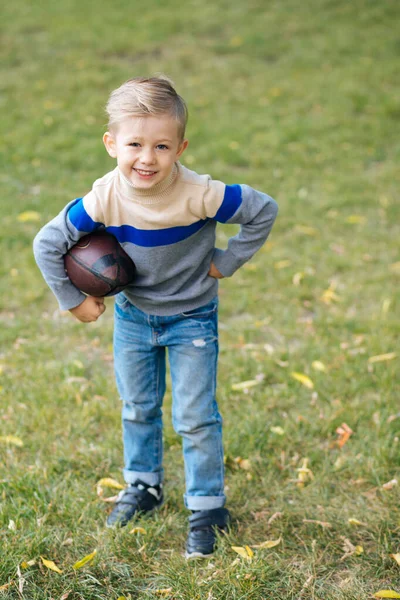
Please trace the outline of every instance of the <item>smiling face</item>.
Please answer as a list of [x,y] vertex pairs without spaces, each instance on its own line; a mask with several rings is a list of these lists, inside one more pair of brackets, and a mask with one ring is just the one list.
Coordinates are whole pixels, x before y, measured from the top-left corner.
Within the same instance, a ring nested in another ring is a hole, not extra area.
[[181,140],[178,134],[178,124],[175,118],[168,115],[155,116],[151,115],[129,117],[117,125],[116,130],[112,132],[106,132],[103,137],[103,141],[110,156],[117,159],[118,166],[123,175],[136,187],[150,189],[167,178],[170,174],[174,164],[189,144],[187,140]]

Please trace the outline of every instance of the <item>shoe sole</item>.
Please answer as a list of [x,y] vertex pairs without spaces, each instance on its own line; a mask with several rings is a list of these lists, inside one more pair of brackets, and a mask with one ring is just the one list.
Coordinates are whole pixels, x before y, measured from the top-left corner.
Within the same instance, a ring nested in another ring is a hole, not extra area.
[[205,554],[199,553],[201,552],[196,552],[190,553],[186,552],[185,554],[185,558],[188,560],[198,558],[208,558],[213,556],[213,553]]

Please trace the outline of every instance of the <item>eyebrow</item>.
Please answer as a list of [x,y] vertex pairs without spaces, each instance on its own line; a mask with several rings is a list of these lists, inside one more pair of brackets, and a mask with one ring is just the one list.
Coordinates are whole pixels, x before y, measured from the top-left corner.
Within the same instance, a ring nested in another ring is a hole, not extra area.
[[[126,141],[132,140],[139,141],[143,141],[143,138],[140,136],[127,136]],[[156,141],[155,143],[159,144],[165,142],[171,143],[174,141],[168,138],[161,138],[161,139]]]

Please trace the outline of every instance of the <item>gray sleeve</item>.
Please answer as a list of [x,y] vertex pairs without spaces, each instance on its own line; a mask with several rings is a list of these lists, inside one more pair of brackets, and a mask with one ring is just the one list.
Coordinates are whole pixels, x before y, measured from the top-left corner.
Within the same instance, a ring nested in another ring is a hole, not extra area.
[[46,282],[56,297],[61,310],[68,310],[77,306],[82,303],[86,296],[74,286],[67,276],[64,267],[64,261],[63,256],[85,233],[76,229],[69,220],[67,215],[68,211],[76,201],[72,201],[58,215],[41,229],[36,236],[33,243],[33,248],[35,259],[39,267]]
[[242,201],[235,213],[225,223],[242,224],[239,233],[235,236],[229,239],[228,246],[226,250],[216,248],[212,260],[219,271],[226,277],[230,276],[245,263],[260,249],[267,239],[277,215],[278,209],[277,203],[269,196],[246,185],[241,185]]

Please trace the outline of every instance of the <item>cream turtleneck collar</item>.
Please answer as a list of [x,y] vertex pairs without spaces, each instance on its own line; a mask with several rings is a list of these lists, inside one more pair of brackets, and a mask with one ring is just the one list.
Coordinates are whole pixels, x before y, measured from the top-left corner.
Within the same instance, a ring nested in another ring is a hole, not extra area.
[[164,199],[169,196],[177,180],[179,169],[179,163],[175,163],[170,174],[167,178],[150,188],[140,188],[133,185],[122,173],[117,166],[118,180],[118,184],[122,193],[130,199],[139,203],[148,205],[160,203]]

